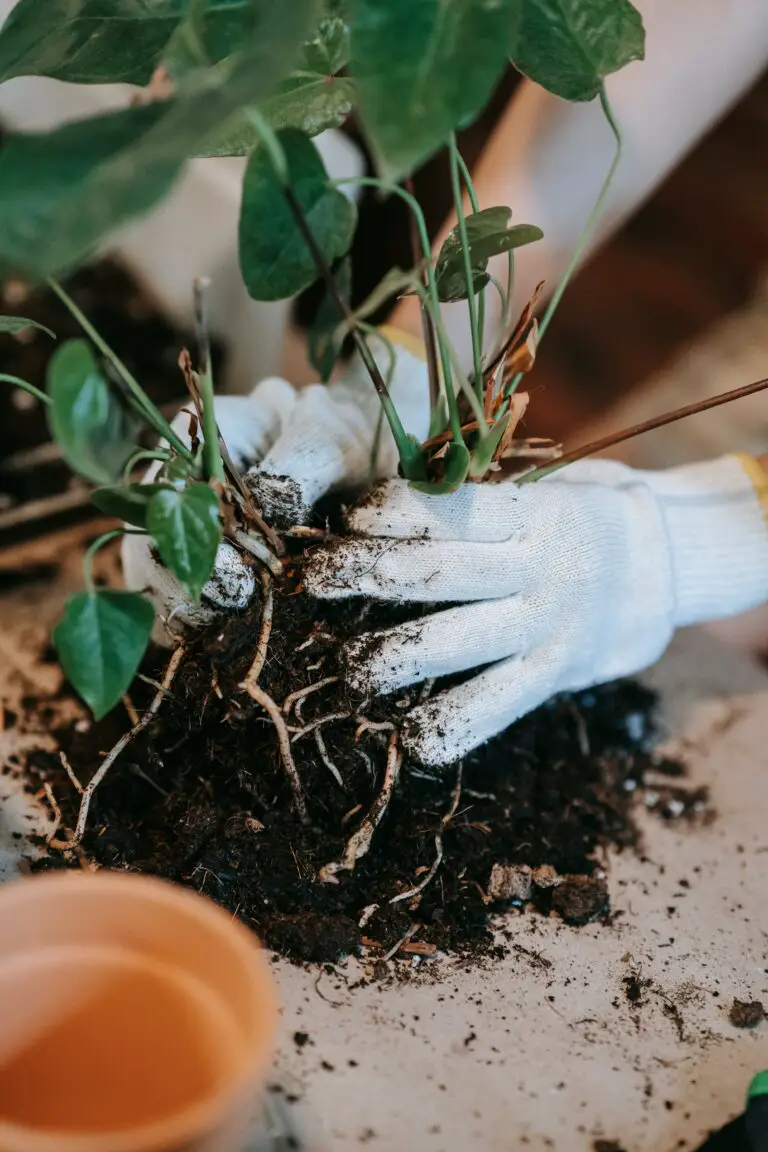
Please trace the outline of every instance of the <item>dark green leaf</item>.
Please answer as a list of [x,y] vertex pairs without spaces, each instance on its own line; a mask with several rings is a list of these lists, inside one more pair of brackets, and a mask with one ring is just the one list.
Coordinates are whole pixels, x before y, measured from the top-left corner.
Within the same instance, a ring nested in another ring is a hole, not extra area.
[[[239,228],[240,265],[248,292],[256,300],[276,300],[295,295],[315,281],[319,270],[285,200],[283,190],[265,148],[259,148],[251,158],[245,176]],[[322,160],[316,148],[308,138],[294,129],[287,129],[277,134],[288,164],[291,185],[325,259],[330,263],[346,253],[352,241],[356,220],[356,208],[343,193],[329,186]]]
[[145,84],[149,79],[169,38],[183,15],[186,0],[19,0],[0,31],[0,82],[21,75],[42,75],[80,83],[106,83],[119,82]]
[[[304,45],[302,58],[297,69],[279,85],[275,93],[260,105],[259,111],[274,131],[293,126],[311,137],[341,124],[352,110],[356,89],[353,78],[334,75],[349,62],[349,30],[345,22],[337,16],[323,16],[314,33]],[[247,116],[237,117],[231,128],[199,155],[217,156],[249,154],[259,144],[259,136]]]
[[518,0],[514,19],[510,54],[517,68],[528,77],[562,98],[578,101],[591,100],[596,96],[604,78],[632,61],[644,59],[645,37],[641,14],[628,0]]
[[496,423],[487,436],[476,445],[471,454],[469,474],[472,478],[482,478],[488,470],[495,452],[501,440],[510,418],[509,413],[505,413]]
[[47,389],[51,402],[47,412],[52,436],[58,443],[67,462],[74,471],[97,484],[109,484],[119,477],[135,447],[135,424],[122,406],[102,373],[89,344],[84,339],[66,341],[55,353],[48,366]]
[[74,687],[89,706],[97,721],[111,710],[129,688],[148,645],[154,620],[154,610],[150,602],[138,593],[106,590],[74,595],[67,602],[63,616],[53,633],[53,640],[65,672]]
[[366,320],[395,297],[414,293],[418,284],[418,279],[413,269],[405,271],[397,267],[390,268],[382,279],[372,290],[362,303],[354,310],[353,315],[355,321]]
[[91,498],[96,507],[106,514],[141,528],[146,528],[147,512],[150,499],[159,491],[166,489],[164,485],[153,483],[146,484],[133,483],[122,485],[100,487],[91,492]]
[[229,58],[257,33],[267,7],[274,4],[274,0],[186,0],[186,14],[175,29],[162,54],[162,62],[174,79],[178,80],[201,68],[208,68]]
[[444,472],[442,481],[412,481],[412,487],[422,492],[432,495],[448,494],[458,489],[465,481],[469,472],[470,464],[470,453],[463,443],[451,442],[444,463]]
[[180,490],[165,487],[151,498],[147,514],[147,528],[156,543],[160,557],[169,570],[174,573],[186,588],[193,600],[198,601],[203,587],[213,572],[221,530],[218,498],[213,490],[202,484],[192,484]]
[[0,316],[0,333],[16,334],[31,328],[39,330],[45,333],[53,339],[56,339],[55,334],[48,328],[36,321],[22,317],[10,316]]
[[474,119],[484,106],[506,65],[511,24],[517,0],[389,0],[351,0],[352,60],[358,82],[364,123],[385,174],[395,180],[411,172],[445,142],[451,130]]
[[174,99],[109,113],[42,133],[8,135],[0,152],[0,269],[35,280],[59,273],[83,258],[113,229],[147,210],[165,194],[176,179],[186,158],[220,135],[227,122],[244,107],[266,97],[289,67],[312,9],[312,0],[291,0],[290,6],[258,0],[259,21],[252,38],[231,61],[194,78]]
[[[538,227],[523,224],[506,227],[511,211],[506,206],[481,210],[465,218],[475,293],[484,287],[489,279],[486,270],[489,259],[497,255],[540,240],[544,235]],[[443,243],[436,265],[435,272],[440,299],[445,302],[467,299],[467,292],[460,234],[457,225]]]
[[[343,333],[339,330],[342,318],[336,301],[326,288],[317,312],[308,333],[308,351],[310,362],[325,383],[329,380],[343,343]],[[340,262],[334,273],[334,278],[337,288],[345,302],[349,305],[352,283],[351,260],[347,257]]]

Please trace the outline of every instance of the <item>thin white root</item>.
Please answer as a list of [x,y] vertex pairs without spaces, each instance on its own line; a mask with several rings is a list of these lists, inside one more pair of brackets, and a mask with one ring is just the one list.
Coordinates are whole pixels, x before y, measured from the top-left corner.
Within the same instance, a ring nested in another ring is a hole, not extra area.
[[294,733],[290,739],[294,742],[307,735],[324,725],[328,723],[349,719],[351,714],[348,712],[338,712],[326,715],[308,724]]
[[293,538],[299,538],[318,539],[325,540],[328,534],[325,529],[302,525],[295,525],[285,530],[283,534]]
[[280,561],[268,547],[252,533],[248,533],[239,528],[233,534],[234,541],[268,568],[274,576],[278,577],[282,576],[282,566]]
[[76,791],[81,795],[83,794],[84,790],[82,785],[73,770],[64,751],[60,750],[59,755],[59,759]]
[[371,721],[363,716],[355,732],[354,739],[357,742],[362,734],[367,731],[380,732],[391,732],[395,730],[395,725],[390,721],[377,722]]
[[367,816],[354,834],[350,837],[341,860],[327,864],[319,870],[318,879],[325,883],[338,883],[336,876],[340,871],[354,871],[356,862],[368,853],[375,830],[388,807],[398,780],[403,758],[399,743],[397,731],[392,731],[388,744],[386,766],[382,788],[372,805]]
[[364,907],[358,922],[358,928],[362,929],[365,927],[375,912],[379,909],[380,905],[377,903],[373,903]]
[[266,660],[273,619],[274,599],[272,581],[267,568],[261,568],[261,576],[264,596],[263,601],[261,627],[254,660],[247,674],[245,684],[247,691],[249,684],[257,685]]
[[339,682],[339,676],[330,676],[289,694],[284,700],[282,706],[283,714],[287,716],[290,712],[291,708],[295,706],[297,719],[301,720],[301,708],[306,697],[318,691],[331,684]]
[[[138,723],[122,736],[105,758],[97,771],[84,789],[80,787],[81,802],[74,834],[67,848],[76,848],[80,843],[85,833],[90,805],[93,795],[117,759],[124,750],[150,723],[158,711],[175,677],[185,652],[185,645],[179,645],[171,657],[158,690],[149,707],[145,712]],[[69,776],[78,787],[74,775],[65,763]]]
[[245,680],[243,687],[255,702],[266,711],[277,732],[281,757],[290,785],[296,809],[302,822],[306,825],[310,822],[302,785],[291,751],[289,733],[283,717],[277,704],[258,684]]
[[55,798],[50,784],[47,782],[43,784],[43,790],[52,810],[54,819],[53,824],[46,837],[46,843],[50,846],[56,842],[56,836],[62,822],[62,816],[60,808]]
[[442,819],[439,831],[435,835],[435,841],[436,857],[431,867],[419,883],[407,891],[399,894],[390,899],[390,904],[394,904],[415,898],[421,894],[434,878],[443,860],[443,845],[442,834],[455,815],[457,810],[461,794],[462,771],[463,767],[461,761],[458,766],[456,783],[453,790],[451,804],[448,810]]
[[382,957],[382,961],[386,962],[393,958],[402,948],[410,942],[413,937],[421,927],[420,922],[413,922],[400,940]]
[[296,652],[301,652],[314,644],[318,640],[324,640],[328,642],[335,642],[335,637],[329,633],[324,632],[320,630],[315,630],[311,636],[296,648]]
[[319,728],[314,730],[314,737],[320,757],[326,767],[342,790],[347,790],[339,770],[329,755]]

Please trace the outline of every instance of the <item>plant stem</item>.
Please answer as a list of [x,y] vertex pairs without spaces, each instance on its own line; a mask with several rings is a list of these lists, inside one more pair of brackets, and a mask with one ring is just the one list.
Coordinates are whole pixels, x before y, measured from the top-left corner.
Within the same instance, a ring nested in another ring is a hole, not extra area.
[[4,373],[0,373],[0,382],[7,383],[13,386],[21,389],[47,405],[52,403],[51,399],[47,394],[28,382],[16,376]]
[[226,476],[219,445],[219,435],[215,412],[213,379],[209,335],[206,310],[205,293],[210,282],[207,278],[197,277],[194,281],[194,311],[199,363],[198,368],[199,386],[203,409],[203,459],[206,479],[213,479],[225,486]]
[[482,405],[483,395],[482,354],[481,338],[473,284],[471,261],[466,221],[463,208],[463,199],[459,174],[459,160],[455,132],[451,132],[449,139],[449,152],[450,170],[454,204],[457,215],[457,226],[461,245],[472,343],[475,390]]
[[[438,361],[438,353],[434,327],[428,310],[422,298],[420,309],[428,375],[430,413],[432,418],[441,405],[440,372]],[[421,244],[419,231],[412,211],[409,216],[410,227],[411,257],[414,269],[420,266],[425,258],[420,253]],[[415,199],[413,179],[409,176],[404,182],[405,190]]]
[[[417,199],[398,185],[372,177],[356,177],[332,181],[334,185],[352,184],[364,187],[372,187],[397,195],[407,203],[415,218],[422,248],[426,259],[427,290],[431,303],[433,319],[440,314],[440,306],[438,290],[431,259],[431,251],[425,218]],[[461,426],[451,372],[451,358],[443,338],[439,336],[438,343],[447,405],[452,429],[457,442],[461,442]]]
[[566,453],[551,463],[534,470],[520,478],[519,483],[529,483],[555,472],[568,465],[638,436],[672,423],[760,392],[768,387],[768,378],[671,411],[611,434]]
[[182,457],[192,463],[194,459],[189,448],[181,441],[162,414],[151,401],[122,361],[102,337],[61,285],[54,278],[49,278],[47,282],[90,338],[110,363],[123,381],[133,397],[139,411],[159,435],[165,438]]
[[[606,198],[622,156],[623,142],[621,131],[610,104],[604,84],[601,84],[599,98],[603,112],[614,136],[616,144],[615,153],[607,174],[589,217],[581,233],[565,271],[538,326],[538,343],[540,344],[567,287],[595,230],[603,209]],[[504,394],[511,395],[517,388],[524,373],[518,373],[511,382]]]
[[140,449],[132,455],[126,464],[123,470],[123,475],[124,481],[128,481],[130,476],[137,464],[143,460],[156,460],[167,462],[172,459],[172,454],[168,451],[160,449]]
[[290,184],[283,184],[283,192],[297,226],[309,248],[318,269],[343,318],[351,324],[351,333],[357,349],[370,376],[390,425],[406,478],[416,478],[414,467],[415,463],[413,447],[404,428],[367,342],[354,322],[351,311],[340,293],[331,269],[310,227],[303,210]]
[[[92,569],[93,557],[98,550],[115,538],[127,533],[128,529],[122,528],[113,529],[101,535],[94,540],[85,552],[83,559],[83,573],[86,590],[89,594],[93,594],[96,590],[93,579]],[[136,534],[145,534],[143,533],[133,533]]]

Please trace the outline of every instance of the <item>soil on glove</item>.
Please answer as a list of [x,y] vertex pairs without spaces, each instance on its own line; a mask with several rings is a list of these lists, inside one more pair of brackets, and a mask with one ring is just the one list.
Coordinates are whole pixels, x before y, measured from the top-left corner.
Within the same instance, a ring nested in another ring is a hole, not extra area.
[[[643,798],[663,817],[696,819],[706,809],[706,794],[685,788],[681,766],[653,756],[655,697],[635,682],[621,682],[551,702],[463,760],[462,769],[426,770],[405,759],[394,796],[371,840],[370,851],[332,884],[317,881],[320,869],[339,859],[381,788],[391,730],[376,726],[397,720],[422,690],[363,702],[336,681],[308,696],[285,716],[311,819],[306,826],[297,817],[270,717],[239,688],[251,661],[260,628],[259,610],[193,642],[155,723],[124,752],[94,795],[83,850],[102,866],[154,873],[205,892],[242,918],[269,946],[295,961],[332,961],[356,951],[376,960],[392,954],[430,956],[440,949],[481,959],[503,948],[491,926],[495,912],[526,905],[575,925],[610,919],[610,896],[601,863],[606,848],[637,848],[640,838],[632,813]],[[260,686],[281,706],[290,692],[339,674],[338,640],[403,618],[395,609],[356,600],[322,606],[301,594],[298,564],[292,578],[275,591],[274,624]],[[130,722],[120,707],[98,725],[55,733],[84,784]],[[56,758],[36,754],[33,770],[53,787],[66,826],[74,828],[79,798]],[[141,713],[156,689],[137,680],[132,702]],[[146,674],[159,679],[169,653],[155,652]],[[393,903],[423,882],[423,890]]]

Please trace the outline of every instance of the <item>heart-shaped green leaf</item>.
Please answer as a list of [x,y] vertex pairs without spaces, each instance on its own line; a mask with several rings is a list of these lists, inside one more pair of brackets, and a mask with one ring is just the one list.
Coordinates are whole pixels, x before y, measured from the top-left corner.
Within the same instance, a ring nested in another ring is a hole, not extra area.
[[58,443],[67,462],[74,471],[97,484],[110,484],[119,477],[130,456],[135,449],[137,426],[118,400],[101,371],[90,346],[84,339],[69,340],[59,347],[49,362],[47,377],[47,391],[51,402],[47,409],[50,432]]
[[251,0],[257,17],[252,34],[236,55],[215,67],[196,73],[174,98],[105,114],[40,133],[9,133],[0,152],[0,270],[35,281],[60,274],[88,254],[109,232],[145,211],[164,196],[178,176],[185,160],[219,137],[238,111],[266,97],[288,70],[301,43],[312,11],[312,0],[292,0],[288,6],[267,0]]
[[132,483],[122,485],[99,487],[91,493],[92,502],[101,512],[141,528],[146,528],[148,507],[151,499],[157,492],[168,489],[165,485],[153,483],[144,484]]
[[[307,342],[309,360],[325,383],[329,380],[343,343],[343,333],[340,329],[342,317],[337,303],[326,287],[322,299],[308,333]],[[350,300],[352,280],[351,260],[347,257],[340,262],[334,273],[334,278],[338,291],[348,305]]]
[[61,620],[53,631],[53,640],[65,672],[75,689],[89,706],[97,720],[109,712],[129,688],[148,645],[154,620],[154,610],[150,602],[137,593],[101,589],[75,595],[68,600]]
[[[509,227],[507,223],[512,211],[504,206],[485,209],[467,216],[465,220],[472,272],[473,288],[476,293],[488,283],[487,264],[492,257],[537,241],[544,237],[540,228],[530,225],[522,224]],[[435,272],[440,299],[445,302],[467,299],[467,291],[460,234],[457,225],[443,243],[436,265]]]
[[[276,174],[266,148],[259,148],[252,156],[245,175],[239,230],[240,265],[248,293],[256,300],[278,300],[295,295],[314,282],[319,274],[311,253],[286,202],[282,186]],[[320,154],[310,140],[296,129],[287,129],[276,134],[286,158],[291,186],[326,261],[332,263],[348,251],[353,237],[356,220],[356,210],[353,203],[341,192],[330,186]]]
[[212,489],[202,484],[192,484],[183,489],[164,488],[151,498],[147,512],[146,527],[153,538],[162,561],[182,583],[194,601],[198,601],[203,587],[213,573],[218,545],[221,538],[221,527],[218,498]]
[[[259,111],[274,132],[293,127],[312,137],[342,124],[352,110],[357,88],[352,77],[335,75],[349,62],[349,27],[339,16],[323,16],[310,39],[304,45],[302,55],[297,67],[259,107]],[[246,116],[236,118],[233,124],[220,139],[215,139],[201,156],[248,155],[260,143],[258,133]]]
[[468,476],[470,465],[470,454],[464,443],[450,442],[444,461],[443,480],[433,482],[416,480],[411,482],[412,487],[427,494],[436,495],[448,494],[457,490],[464,482]]
[[0,31],[0,82],[16,76],[42,75],[79,83],[107,83],[118,82],[145,84],[149,79],[168,40],[184,13],[185,0],[36,0],[19,0]]
[[42,331],[55,340],[56,336],[51,330],[36,321],[27,318],[12,316],[0,316],[0,333],[16,334],[26,330],[32,328]]
[[644,59],[645,37],[641,14],[628,0],[518,0],[513,21],[510,54],[517,68],[527,76],[558,96],[572,101],[588,101],[596,96],[605,77],[632,61]]
[[382,168],[389,179],[398,180],[410,172],[446,141],[451,130],[472,121],[484,106],[506,65],[512,19],[518,0],[400,0],[351,0],[352,58],[359,87],[364,122]]

